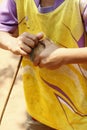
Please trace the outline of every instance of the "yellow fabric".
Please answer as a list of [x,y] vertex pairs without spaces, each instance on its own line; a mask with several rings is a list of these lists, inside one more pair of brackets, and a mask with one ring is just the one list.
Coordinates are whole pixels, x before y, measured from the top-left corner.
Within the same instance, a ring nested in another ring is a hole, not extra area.
[[[84,65],[73,64],[75,65],[69,64],[71,65],[65,65],[56,70],[53,71],[45,69],[41,69],[33,66],[32,62],[25,58],[23,60],[23,75],[24,89],[27,106],[27,109],[30,115],[34,117],[37,120],[45,124],[58,130],[87,130],[87,76],[86,67],[84,67]],[[84,26],[83,28],[79,7],[79,0],[66,0],[57,8],[53,11],[52,12],[43,14],[38,12],[38,10],[34,2],[34,0],[16,0],[18,14],[19,26],[19,32],[20,34],[26,31],[31,33],[36,34],[39,32],[44,32],[45,36],[46,36],[55,42],[55,44],[60,45],[64,47],[71,48],[77,48],[78,46],[77,42],[80,38],[82,35],[84,31]]]

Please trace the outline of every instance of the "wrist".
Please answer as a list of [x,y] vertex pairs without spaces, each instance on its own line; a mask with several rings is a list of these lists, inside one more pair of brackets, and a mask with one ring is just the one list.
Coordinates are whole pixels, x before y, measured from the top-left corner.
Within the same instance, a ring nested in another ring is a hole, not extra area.
[[73,50],[69,48],[61,48],[57,49],[56,53],[58,54],[56,54],[58,57],[58,61],[59,59],[60,56],[61,65],[69,64],[74,62],[75,58],[74,53],[73,55]]
[[76,56],[74,52],[73,53],[74,48],[62,48],[61,52],[62,50],[62,53],[63,65],[68,64],[76,63]]
[[12,46],[14,45],[15,38],[10,34],[6,32],[0,32],[0,47],[3,49],[12,51],[10,50],[12,50]]

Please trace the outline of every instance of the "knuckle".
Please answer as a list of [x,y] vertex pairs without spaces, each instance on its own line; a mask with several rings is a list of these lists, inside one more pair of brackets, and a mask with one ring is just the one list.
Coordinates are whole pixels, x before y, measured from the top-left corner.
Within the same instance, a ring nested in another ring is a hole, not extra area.
[[36,36],[34,36],[31,38],[35,41],[37,39]]
[[20,48],[24,45],[21,44],[23,44],[21,40],[19,40],[18,45]]
[[34,47],[35,45],[35,44],[32,40],[31,47]]
[[37,44],[38,40],[36,36],[35,36],[32,37],[33,41],[35,41]]
[[24,41],[26,37],[26,33],[27,34],[25,31],[24,33],[20,35],[18,39],[22,41]]
[[23,35],[21,38],[20,36],[20,41],[24,41],[23,42],[25,41],[25,37]]
[[14,54],[20,54],[20,50],[21,49],[17,48],[13,50],[14,52]]

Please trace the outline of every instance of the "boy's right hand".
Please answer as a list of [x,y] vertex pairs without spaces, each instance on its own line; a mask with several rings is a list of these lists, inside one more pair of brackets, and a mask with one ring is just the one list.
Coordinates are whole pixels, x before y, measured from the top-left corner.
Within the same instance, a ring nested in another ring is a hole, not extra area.
[[19,36],[19,37],[13,39],[15,40],[12,40],[12,44],[10,48],[10,52],[11,51],[15,54],[17,55],[28,56],[31,52],[33,48],[37,45],[38,45],[39,40],[43,38],[43,33],[38,33],[37,35],[26,33],[28,32],[24,32],[24,33]]

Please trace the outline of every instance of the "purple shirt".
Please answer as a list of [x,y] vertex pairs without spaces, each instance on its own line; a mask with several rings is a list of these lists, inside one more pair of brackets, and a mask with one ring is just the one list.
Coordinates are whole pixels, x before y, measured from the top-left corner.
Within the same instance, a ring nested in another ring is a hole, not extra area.
[[[16,29],[18,25],[17,14],[16,5],[14,1],[15,0],[3,0],[2,4],[1,2],[0,11],[0,29],[1,31],[14,32]],[[53,6],[49,7],[40,7],[40,0],[34,0],[39,11],[39,12],[43,13],[47,13],[54,10],[55,9],[59,6],[65,1],[63,0],[55,0],[55,2]],[[87,31],[87,17],[83,17],[85,16],[84,15],[86,16],[87,12],[87,5],[84,9],[82,16],[83,18],[83,22],[85,27],[86,33]],[[78,43],[79,47],[85,46],[83,45],[84,41],[84,33],[80,39],[79,39]]]
[[17,20],[16,5],[14,1],[12,0],[3,0],[2,4],[1,2],[0,11],[0,30],[4,31],[13,32],[17,27],[18,21]]

